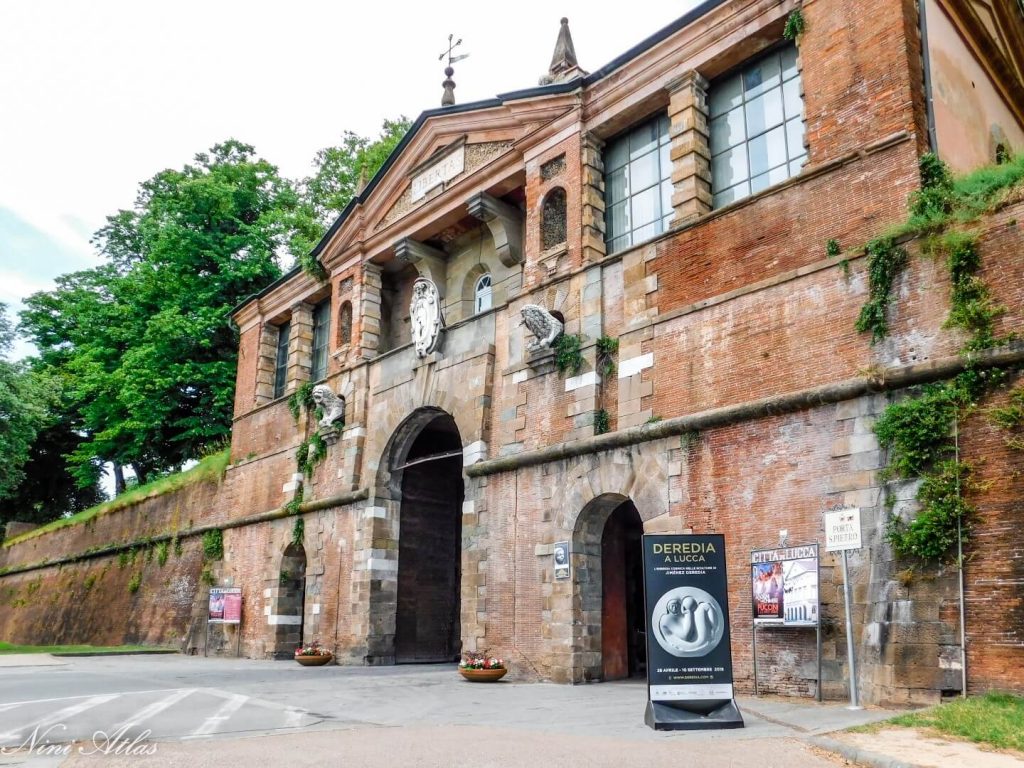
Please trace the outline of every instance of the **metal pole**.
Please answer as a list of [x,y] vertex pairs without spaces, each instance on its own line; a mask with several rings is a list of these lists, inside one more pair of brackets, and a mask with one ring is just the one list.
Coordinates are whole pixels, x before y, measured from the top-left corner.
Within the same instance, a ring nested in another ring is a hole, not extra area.
[[[961,516],[957,514],[957,559],[958,569],[959,607],[961,654],[962,699],[968,696],[967,673],[965,591],[965,583]],[[954,434],[956,473],[956,487],[957,499],[960,500],[960,472],[958,430],[958,414],[955,413],[954,424]]]
[[822,680],[822,644],[821,621],[820,577],[820,549],[816,546],[816,559],[818,570],[817,577],[818,592],[817,597],[816,620],[816,639],[817,661],[817,687],[816,698],[819,703],[823,701]]
[[756,623],[752,625],[753,651],[753,661],[754,683],[755,698],[759,696],[758,674],[757,667],[757,628]]
[[852,614],[852,598],[848,567],[847,550],[843,550],[842,564],[844,584],[845,612],[849,674],[850,704],[849,709],[860,710],[858,692],[853,633]]

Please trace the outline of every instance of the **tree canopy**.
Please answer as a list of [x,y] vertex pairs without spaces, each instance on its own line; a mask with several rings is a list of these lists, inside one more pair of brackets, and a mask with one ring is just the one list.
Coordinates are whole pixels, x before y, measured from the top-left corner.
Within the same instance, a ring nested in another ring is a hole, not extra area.
[[6,305],[0,303],[0,458],[0,498],[10,495],[25,478],[24,468],[39,431],[47,426],[58,397],[57,382],[50,377],[36,373],[25,363],[6,360],[12,346],[14,331],[6,312]]
[[[239,335],[228,319],[231,308],[281,275],[283,267],[304,259],[330,222],[354,196],[361,175],[373,176],[410,125],[404,117],[384,123],[380,137],[373,140],[345,131],[341,145],[323,149],[314,157],[314,174],[298,183],[284,178],[250,146],[232,139],[216,145],[180,169],[165,169],[141,184],[133,207],[111,215],[92,241],[105,261],[98,267],[58,277],[55,289],[30,295],[21,316],[21,330],[38,349],[38,358],[24,365],[6,364],[5,374],[20,384],[0,383],[10,393],[32,381],[42,400],[19,393],[0,396],[20,403],[38,426],[0,437],[21,460],[0,468],[0,506],[12,509],[11,518],[58,517],[96,499],[98,479],[104,463],[132,467],[140,481],[177,468],[230,438]],[[32,450],[36,453],[26,478],[20,470]],[[66,481],[73,476],[77,489],[53,480],[59,475]],[[11,326],[5,321],[2,330],[10,344]],[[60,417],[39,420],[48,408]]]

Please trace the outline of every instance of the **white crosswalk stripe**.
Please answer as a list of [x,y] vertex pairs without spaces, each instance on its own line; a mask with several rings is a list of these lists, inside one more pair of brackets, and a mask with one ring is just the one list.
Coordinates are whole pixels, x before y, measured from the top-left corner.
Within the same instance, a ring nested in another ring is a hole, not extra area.
[[88,739],[96,733],[118,733],[137,728],[151,729],[162,738],[202,739],[233,731],[267,731],[299,729],[319,722],[322,718],[300,707],[214,688],[170,688],[0,703],[0,746],[16,746],[31,738],[52,743],[66,743],[74,739]]
[[117,725],[114,730],[116,731],[121,728],[131,728],[137,726],[173,706],[195,692],[195,689],[185,689],[176,692],[148,706],[141,710],[129,719]]
[[239,694],[233,694],[217,711],[213,716],[207,718],[205,722],[191,734],[182,738],[190,739],[207,737],[214,733],[222,723],[226,721],[248,701],[250,697]]
[[0,742],[19,739],[27,737],[31,731],[38,729],[42,730],[52,726],[62,725],[66,721],[92,708],[118,698],[121,694],[108,694],[104,695],[91,697],[81,703],[50,713],[45,716],[11,731],[0,733]]

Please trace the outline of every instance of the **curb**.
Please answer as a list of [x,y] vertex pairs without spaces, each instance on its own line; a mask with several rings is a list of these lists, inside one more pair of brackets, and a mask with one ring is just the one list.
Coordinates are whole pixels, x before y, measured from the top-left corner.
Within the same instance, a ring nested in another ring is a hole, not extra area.
[[179,654],[180,651],[172,649],[156,649],[152,650],[125,651],[91,652],[82,652],[52,653],[51,655],[57,658],[98,657],[116,657],[134,655],[160,655]]
[[876,753],[867,751],[851,745],[826,737],[813,737],[807,740],[812,745],[839,755],[848,761],[852,763],[870,768],[921,768],[921,766]]

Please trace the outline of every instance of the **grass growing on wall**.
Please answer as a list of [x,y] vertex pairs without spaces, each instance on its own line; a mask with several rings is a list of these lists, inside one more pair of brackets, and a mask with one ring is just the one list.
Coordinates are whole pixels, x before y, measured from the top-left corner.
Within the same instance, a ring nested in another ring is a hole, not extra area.
[[200,482],[220,479],[226,470],[229,459],[229,449],[206,457],[194,467],[186,471],[162,477],[138,487],[130,489],[111,500],[82,511],[75,515],[57,520],[5,541],[2,546],[8,547],[16,543],[62,528],[83,523],[105,514],[131,506],[149,498],[160,496]]

